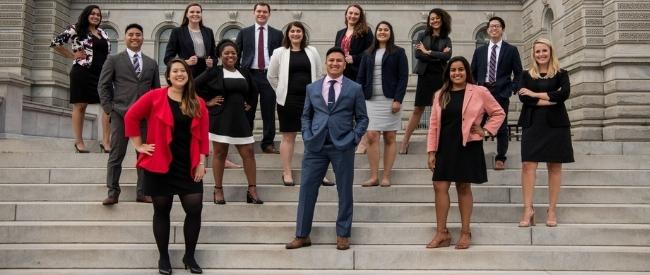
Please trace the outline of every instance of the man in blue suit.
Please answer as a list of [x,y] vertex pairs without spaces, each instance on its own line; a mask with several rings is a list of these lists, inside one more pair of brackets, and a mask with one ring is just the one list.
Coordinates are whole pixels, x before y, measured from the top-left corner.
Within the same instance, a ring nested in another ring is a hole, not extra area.
[[[282,32],[268,25],[271,9],[269,3],[259,2],[254,5],[253,13],[256,23],[253,25],[243,29],[239,32],[236,41],[241,60],[240,64],[243,69],[249,70],[259,92],[259,99],[263,125],[263,136],[260,144],[264,153],[280,153],[274,147],[273,143],[276,129],[275,128],[276,97],[275,92],[268,82],[266,74],[270,63],[270,59],[274,49],[280,47],[283,39]],[[248,118],[252,128],[257,106],[257,101],[251,103],[251,108],[247,113]]]
[[505,167],[506,155],[508,148],[508,142],[507,117],[509,105],[509,97],[519,90],[519,82],[522,72],[522,66],[520,56],[516,47],[502,40],[505,27],[505,23],[503,19],[495,16],[489,19],[487,26],[487,31],[490,41],[488,45],[481,46],[474,51],[471,65],[472,75],[477,84],[487,87],[506,113],[506,118],[497,133],[497,154],[495,158],[494,170],[503,170]]
[[326,64],[327,76],[306,86],[306,97],[302,117],[302,136],[304,143],[304,158],[302,164],[302,171],[295,239],[286,245],[286,249],[294,249],[311,245],[310,235],[315,207],[318,195],[318,190],[330,163],[334,170],[339,201],[338,206],[338,215],[336,224],[337,244],[337,249],[344,250],[349,249],[353,209],[353,183],[354,153],[355,147],[364,135],[369,122],[366,110],[364,94],[361,86],[355,82],[343,76],[346,64],[344,51],[340,48],[334,47],[327,51],[326,58]]

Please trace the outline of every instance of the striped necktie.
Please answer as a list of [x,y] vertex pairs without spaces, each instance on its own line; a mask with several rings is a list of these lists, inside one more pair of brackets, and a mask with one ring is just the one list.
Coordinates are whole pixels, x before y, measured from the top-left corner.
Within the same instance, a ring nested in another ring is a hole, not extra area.
[[139,59],[138,55],[137,53],[133,55],[133,64],[134,72],[135,72],[138,79],[139,79],[141,75],[141,71]]
[[492,48],[489,64],[488,79],[489,82],[491,83],[495,82],[496,78],[496,65],[497,61],[496,52],[497,45],[495,43]]

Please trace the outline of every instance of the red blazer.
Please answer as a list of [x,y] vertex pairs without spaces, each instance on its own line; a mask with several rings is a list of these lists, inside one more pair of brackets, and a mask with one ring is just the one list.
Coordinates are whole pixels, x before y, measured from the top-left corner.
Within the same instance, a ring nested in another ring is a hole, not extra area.
[[[139,154],[136,166],[151,172],[160,173],[167,173],[172,159],[171,151],[169,146],[172,141],[172,133],[174,124],[173,115],[168,100],[167,91],[167,87],[162,87],[146,93],[135,102],[128,110],[124,118],[125,126],[125,133],[126,137],[140,136],[140,123],[144,118],[147,122],[147,133],[146,144],[155,144],[155,150],[151,156],[144,154]],[[200,160],[200,154],[209,155],[209,141],[208,137],[209,119],[205,102],[199,97],[200,113],[200,117],[193,118],[191,124],[191,133],[190,152],[191,168],[190,173],[193,173]]]
[[[470,129],[473,124],[480,125],[483,117],[487,113],[489,117],[484,127],[491,134],[496,134],[498,130],[505,118],[505,112],[491,94],[487,88],[467,83],[462,108],[462,125],[461,129],[463,139],[462,143],[464,147],[468,141],[477,141],[484,138],[477,134],[471,134]],[[439,100],[440,92],[436,92],[432,106],[427,142],[427,152],[436,152],[439,144],[441,108],[439,104]]]

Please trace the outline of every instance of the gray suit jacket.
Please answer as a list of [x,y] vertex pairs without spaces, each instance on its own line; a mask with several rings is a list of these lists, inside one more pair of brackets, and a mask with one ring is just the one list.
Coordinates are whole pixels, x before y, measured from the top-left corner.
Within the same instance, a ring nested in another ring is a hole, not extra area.
[[114,110],[122,116],[126,113],[127,109],[142,95],[149,90],[160,87],[160,82],[158,66],[157,62],[142,53],[142,67],[141,76],[139,80],[133,68],[133,64],[126,50],[122,52],[109,56],[103,66],[98,83],[98,88],[101,105],[105,113],[110,113]]
[[326,136],[328,132],[335,148],[342,151],[352,148],[358,144],[362,136],[365,134],[369,121],[367,114],[364,94],[361,85],[343,76],[343,78],[340,94],[333,107],[332,111],[330,111],[322,95],[322,87],[324,78],[316,81],[310,84],[306,87],[306,97],[302,117],[302,136],[304,143],[306,149],[313,152],[319,152],[324,144]]

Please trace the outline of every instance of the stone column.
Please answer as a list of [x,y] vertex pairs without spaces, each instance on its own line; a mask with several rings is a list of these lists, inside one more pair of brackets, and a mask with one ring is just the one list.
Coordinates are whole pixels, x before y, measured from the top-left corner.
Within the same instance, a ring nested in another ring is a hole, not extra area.
[[602,61],[604,86],[604,107],[603,140],[638,141],[650,141],[650,15],[650,2],[641,0],[605,0],[603,14],[605,57]]
[[29,91],[30,83],[21,76],[13,73],[5,72],[0,72],[0,138],[18,136],[22,134],[22,117],[23,95]]

